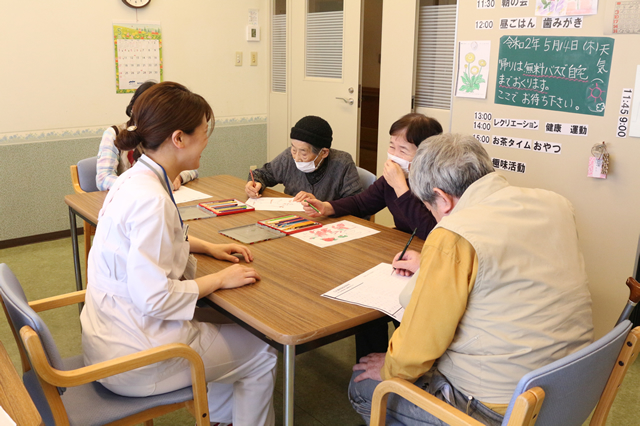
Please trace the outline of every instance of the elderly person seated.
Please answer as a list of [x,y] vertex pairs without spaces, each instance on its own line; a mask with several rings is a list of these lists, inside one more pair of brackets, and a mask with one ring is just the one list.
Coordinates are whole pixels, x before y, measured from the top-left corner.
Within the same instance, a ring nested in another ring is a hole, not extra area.
[[[355,367],[348,394],[355,409],[368,423],[373,390],[380,380],[397,377],[409,380],[438,398],[488,425],[500,425],[517,382],[526,373],[566,356],[588,345],[593,339],[591,301],[583,259],[579,247],[573,208],[567,199],[550,191],[510,186],[504,177],[494,172],[491,160],[479,142],[471,136],[444,134],[430,138],[421,144],[414,159],[410,174],[411,188],[433,214],[438,223],[425,242],[421,253],[410,251],[392,263],[398,272],[407,275],[419,271],[402,323],[393,335],[386,353],[374,353],[362,358]],[[443,425],[441,421],[398,396],[389,397],[387,424],[418,424]]]
[[246,194],[251,198],[260,197],[264,189],[279,184],[284,184],[284,193],[294,196],[294,201],[301,201],[316,198],[327,200],[339,199],[360,193],[362,188],[354,161],[349,153],[330,148],[333,138],[333,130],[327,121],[317,116],[305,116],[291,129],[290,138],[291,147],[286,149],[270,162],[266,163],[263,167],[253,171],[245,187]]

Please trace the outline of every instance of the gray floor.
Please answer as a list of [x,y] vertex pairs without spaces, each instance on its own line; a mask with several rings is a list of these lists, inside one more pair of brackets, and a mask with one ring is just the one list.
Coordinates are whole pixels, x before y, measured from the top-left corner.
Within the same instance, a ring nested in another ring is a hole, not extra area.
[[[362,420],[352,409],[346,396],[346,389],[351,373],[355,350],[353,338],[348,338],[296,357],[295,408],[295,426],[346,426],[363,424]],[[75,284],[70,239],[53,241],[0,250],[0,263],[7,263],[21,282],[30,301],[75,290]],[[606,425],[612,426],[640,425],[640,417],[634,412],[640,404],[640,362],[632,366],[621,388]],[[53,313],[43,313],[42,317],[50,328],[63,357],[80,353],[80,333],[77,307],[60,308]],[[21,372],[19,357],[16,345],[5,318],[0,316],[0,339],[8,351],[17,370]],[[155,424],[159,426],[194,425],[193,419],[186,409],[155,419]],[[277,383],[274,394],[277,424],[282,424],[282,365],[280,360]]]

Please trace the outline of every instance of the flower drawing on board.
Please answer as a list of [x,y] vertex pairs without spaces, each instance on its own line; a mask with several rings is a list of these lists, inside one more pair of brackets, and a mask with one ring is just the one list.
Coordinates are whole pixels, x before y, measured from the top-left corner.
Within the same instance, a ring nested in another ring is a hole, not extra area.
[[476,59],[475,53],[469,52],[464,56],[466,63],[464,66],[464,71],[461,76],[463,84],[458,90],[470,93],[480,89],[480,84],[486,82],[482,74],[482,69],[488,64],[484,59],[480,59],[477,65],[473,65]]

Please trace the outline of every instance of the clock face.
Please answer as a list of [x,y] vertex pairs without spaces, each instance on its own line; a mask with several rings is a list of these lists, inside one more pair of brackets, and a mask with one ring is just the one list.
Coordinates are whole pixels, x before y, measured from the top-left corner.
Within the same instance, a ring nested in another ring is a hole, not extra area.
[[141,8],[146,6],[149,4],[151,0],[121,0],[128,6],[134,8]]

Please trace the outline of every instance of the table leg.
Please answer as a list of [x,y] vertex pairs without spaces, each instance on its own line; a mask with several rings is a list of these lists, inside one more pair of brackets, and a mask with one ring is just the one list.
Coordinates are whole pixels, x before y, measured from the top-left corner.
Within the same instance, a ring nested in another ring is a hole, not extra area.
[[[75,213],[71,207],[69,207],[70,227],[71,236],[73,253],[74,265],[76,284],[76,290],[78,291],[82,290],[82,279],[80,261],[79,250],[77,238],[77,230],[76,217]],[[79,310],[82,310],[83,305],[81,302],[79,305]]]
[[295,367],[295,345],[285,345],[283,355],[284,368],[283,397],[284,405],[283,409],[284,425],[287,426],[294,426],[294,389]]

